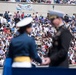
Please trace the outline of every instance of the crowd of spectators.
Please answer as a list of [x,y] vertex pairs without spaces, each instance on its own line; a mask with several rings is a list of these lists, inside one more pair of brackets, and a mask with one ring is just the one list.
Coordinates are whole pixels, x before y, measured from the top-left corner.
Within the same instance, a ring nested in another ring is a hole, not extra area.
[[[33,3],[42,3],[55,4],[76,4],[76,0],[4,0],[9,2],[20,2]],[[0,1],[3,1],[1,0]]]
[[[47,55],[49,51],[49,49],[52,45],[52,36],[54,36],[54,34],[56,31],[56,30],[51,24],[51,22],[48,18],[41,15],[40,16],[38,12],[31,14],[25,14],[24,12],[20,13],[19,12],[19,11],[13,13],[15,14],[12,14],[9,10],[7,13],[7,11],[3,14],[4,15],[0,14],[0,66],[4,65],[3,64],[3,62],[6,57],[7,52],[9,47],[10,40],[14,37],[18,35],[18,31],[17,33],[18,28],[16,26],[17,23],[21,20],[26,17],[30,17],[29,16],[33,17],[32,27],[33,29],[31,35],[31,36],[35,38],[37,46],[38,53],[41,57],[46,56],[47,56]],[[76,18],[74,13],[72,17],[68,17],[70,16],[66,14],[64,23],[65,23],[65,26],[68,27],[68,28],[74,37],[72,41],[71,42],[68,54],[69,59],[69,63],[72,64],[76,64]]]
[[76,0],[55,0],[55,3],[62,4],[76,4]]

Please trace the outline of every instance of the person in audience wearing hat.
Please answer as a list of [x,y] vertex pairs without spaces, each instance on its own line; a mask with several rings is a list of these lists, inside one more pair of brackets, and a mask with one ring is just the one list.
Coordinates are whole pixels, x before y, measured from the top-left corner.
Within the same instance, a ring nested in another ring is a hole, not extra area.
[[68,61],[68,51],[71,39],[72,39],[72,36],[70,32],[64,25],[63,21],[64,13],[59,11],[51,10],[53,11],[49,11],[50,17],[51,22],[54,27],[55,27],[57,31],[55,35],[54,37],[53,35],[53,44],[52,42],[53,45],[51,49],[49,49],[48,57],[44,58],[45,62],[45,66],[47,64],[49,64],[50,67],[61,67],[68,68],[68,64],[69,66]]
[[31,59],[33,59],[38,62],[42,64],[43,64],[42,59],[38,56],[36,48],[36,45],[34,39],[28,35],[31,33],[32,29],[32,20],[34,20],[30,17],[28,17],[24,19],[17,23],[17,27],[19,27],[19,31],[18,29],[19,33],[20,34],[12,39],[10,44],[9,49],[7,56],[8,57],[9,57],[13,60],[12,67],[26,67],[24,68],[32,67],[31,63]]

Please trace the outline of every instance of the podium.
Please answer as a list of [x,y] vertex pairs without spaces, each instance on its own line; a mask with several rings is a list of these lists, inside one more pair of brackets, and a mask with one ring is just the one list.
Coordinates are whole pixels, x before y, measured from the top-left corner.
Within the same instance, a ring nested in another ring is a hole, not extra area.
[[45,68],[44,67],[42,68],[12,68],[12,60],[10,58],[6,58],[8,59],[5,59],[3,71],[3,75],[76,75],[76,69],[60,68],[55,68],[57,67],[51,68],[47,68],[49,67]]

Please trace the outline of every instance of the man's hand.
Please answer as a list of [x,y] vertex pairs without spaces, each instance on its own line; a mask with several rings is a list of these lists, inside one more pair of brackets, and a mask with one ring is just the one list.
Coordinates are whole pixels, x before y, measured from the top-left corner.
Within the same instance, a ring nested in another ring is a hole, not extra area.
[[51,62],[50,58],[48,57],[47,57],[43,59],[45,61],[41,64],[45,65],[49,65]]

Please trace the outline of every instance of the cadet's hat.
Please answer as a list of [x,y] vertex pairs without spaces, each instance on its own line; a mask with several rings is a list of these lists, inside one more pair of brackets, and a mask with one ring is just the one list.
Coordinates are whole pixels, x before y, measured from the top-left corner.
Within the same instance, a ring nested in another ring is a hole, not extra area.
[[25,18],[22,20],[18,22],[16,26],[18,27],[22,27],[26,26],[32,22],[33,20],[33,18],[32,17],[29,17]]
[[58,17],[59,17],[63,18],[64,16],[64,12],[59,11],[55,10],[52,10],[48,12],[50,17],[50,19],[54,19]]

